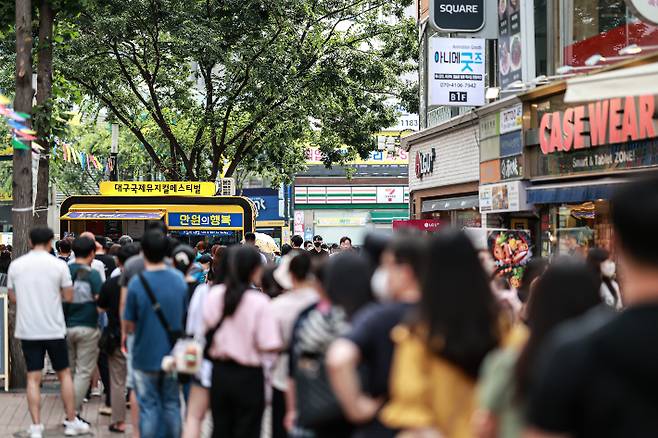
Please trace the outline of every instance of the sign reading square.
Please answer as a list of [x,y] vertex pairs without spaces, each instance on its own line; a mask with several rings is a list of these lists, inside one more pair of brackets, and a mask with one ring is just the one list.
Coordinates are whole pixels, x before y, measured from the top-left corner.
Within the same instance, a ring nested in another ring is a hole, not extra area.
[[444,32],[478,32],[485,26],[485,9],[484,0],[431,0],[430,7],[431,9],[430,14],[431,24],[438,30]]

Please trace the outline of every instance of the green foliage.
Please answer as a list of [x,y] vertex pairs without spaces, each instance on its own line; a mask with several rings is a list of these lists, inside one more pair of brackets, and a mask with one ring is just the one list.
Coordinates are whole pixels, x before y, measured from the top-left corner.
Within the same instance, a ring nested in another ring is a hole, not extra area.
[[[412,0],[220,0],[89,0],[80,14],[71,17],[70,38],[55,39],[56,71],[70,82],[82,87],[96,109],[105,108],[140,143],[159,172],[171,179],[214,179],[223,173],[231,176],[239,167],[286,181],[303,166],[305,145],[318,145],[326,155],[326,164],[341,163],[357,154],[364,157],[375,147],[374,134],[393,123],[397,114],[389,103],[393,97],[414,104],[409,87],[398,77],[415,69],[417,47],[414,21],[403,17],[403,11]],[[346,146],[349,154],[337,152]]]

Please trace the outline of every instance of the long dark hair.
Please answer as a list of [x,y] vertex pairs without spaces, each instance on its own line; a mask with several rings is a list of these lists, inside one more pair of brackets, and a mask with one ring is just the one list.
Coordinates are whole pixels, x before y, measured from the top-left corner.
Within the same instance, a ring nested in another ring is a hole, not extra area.
[[208,282],[214,284],[224,284],[229,268],[228,248],[224,246],[216,245],[213,248],[213,252],[211,266],[208,276]]
[[605,261],[610,258],[610,253],[606,249],[600,248],[593,248],[588,251],[587,258],[587,263],[590,268],[598,275],[602,283],[605,284],[608,289],[613,297],[616,305],[618,299],[617,292],[612,283],[611,279],[603,275],[601,271],[601,264]]
[[346,312],[348,319],[351,319],[356,312],[366,304],[373,300],[372,293],[370,288],[369,265],[367,260],[363,257],[354,253],[349,252],[339,254],[331,258],[327,264],[324,276],[323,283],[327,296],[333,305],[341,308]]
[[227,317],[234,314],[238,306],[245,291],[251,287],[251,278],[254,273],[262,264],[260,255],[255,248],[248,246],[238,246],[230,249],[228,254],[229,260],[229,267],[228,274],[225,279],[226,290],[224,300],[224,316]]
[[498,309],[486,274],[470,239],[462,232],[454,230],[441,231],[429,241],[422,278],[422,295],[416,327],[425,340],[430,351],[457,366],[473,379],[477,377],[481,363],[486,355],[499,344]]
[[516,380],[517,396],[523,401],[531,384],[531,373],[536,363],[536,358],[542,346],[543,342],[554,328],[564,321],[580,316],[593,307],[601,303],[599,288],[600,282],[594,273],[583,262],[570,258],[555,261],[537,281],[530,296],[528,303],[528,326],[530,330],[530,337],[520,355],[516,365]]

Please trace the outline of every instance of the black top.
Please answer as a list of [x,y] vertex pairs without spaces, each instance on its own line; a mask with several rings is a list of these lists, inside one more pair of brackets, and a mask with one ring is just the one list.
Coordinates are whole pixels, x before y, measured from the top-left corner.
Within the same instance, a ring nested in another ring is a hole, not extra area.
[[112,273],[116,268],[116,263],[113,257],[107,254],[98,254],[94,257],[98,260],[99,260],[104,263],[105,267],[105,275],[106,279],[109,279]]
[[646,305],[630,308],[618,315],[608,316],[598,309],[577,321],[562,326],[547,343],[545,354],[540,362],[536,383],[531,391],[528,402],[528,417],[530,424],[548,432],[568,434],[573,437],[620,438],[658,437],[658,305]]
[[108,318],[108,324],[107,329],[116,334],[119,335],[121,331],[120,326],[119,310],[120,302],[120,292],[121,288],[119,284],[120,276],[117,276],[109,279],[103,284],[98,300],[97,305],[102,309],[106,310]]
[[[389,399],[389,379],[394,350],[394,344],[391,337],[391,332],[395,326],[401,323],[413,305],[405,303],[387,303],[385,304],[371,304],[360,311],[354,316],[351,332],[345,337],[358,346],[361,356],[360,372],[364,392],[375,398]],[[377,438],[394,437],[397,432],[384,427],[379,421],[375,420],[367,424],[360,426],[355,436]]]

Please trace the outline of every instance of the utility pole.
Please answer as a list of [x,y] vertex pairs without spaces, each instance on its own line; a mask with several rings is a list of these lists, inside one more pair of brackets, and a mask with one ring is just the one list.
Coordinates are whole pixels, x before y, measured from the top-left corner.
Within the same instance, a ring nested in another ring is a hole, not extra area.
[[[29,233],[33,220],[32,151],[30,141],[20,140],[25,145],[24,149],[14,146],[13,157],[12,194],[13,198],[12,215],[13,237],[13,257],[18,258],[29,250]],[[32,44],[31,0],[15,0],[16,24],[16,68],[14,109],[18,112],[31,114],[32,109],[33,90],[32,85],[32,60],[31,56]],[[15,324],[15,306],[11,306],[9,318],[10,328],[10,355],[11,359],[10,380],[13,388],[25,388],[26,380],[25,365],[19,342],[13,336],[13,324]],[[28,119],[25,124],[30,124]]]
[[109,177],[110,181],[118,181],[118,153],[119,131],[119,124],[111,124],[111,141],[110,164],[110,173]]

